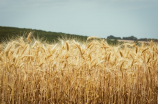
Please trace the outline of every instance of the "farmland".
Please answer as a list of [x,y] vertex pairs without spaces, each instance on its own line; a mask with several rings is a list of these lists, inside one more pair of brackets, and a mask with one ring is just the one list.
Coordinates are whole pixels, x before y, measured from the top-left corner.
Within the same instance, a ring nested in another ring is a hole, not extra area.
[[145,104],[154,104],[158,103],[158,45],[151,41],[148,45],[141,44],[141,47],[134,44],[130,47],[127,47],[128,43],[124,43],[123,47],[119,45],[113,46],[108,45],[105,40],[97,40],[88,38],[86,42],[82,42],[82,43],[72,39],[68,40],[60,40],[60,42],[50,44],[31,38],[31,32],[27,38],[21,37],[15,40],[10,40],[9,42],[1,44],[0,53],[0,103],[23,104],[42,104],[46,103],[53,104],[61,103],[68,104],[100,104],[136,104],[140,103]]

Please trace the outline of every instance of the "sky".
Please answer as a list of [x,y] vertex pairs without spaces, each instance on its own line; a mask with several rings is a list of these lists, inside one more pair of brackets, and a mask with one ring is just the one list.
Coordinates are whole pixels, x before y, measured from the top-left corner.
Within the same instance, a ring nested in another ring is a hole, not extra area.
[[118,37],[123,37],[134,36],[138,38],[154,38],[158,39],[158,0],[0,0],[0,26],[6,26],[24,28],[38,29],[48,31],[56,32],[60,32],[79,35],[90,36],[96,36],[101,38],[105,38],[110,35]]

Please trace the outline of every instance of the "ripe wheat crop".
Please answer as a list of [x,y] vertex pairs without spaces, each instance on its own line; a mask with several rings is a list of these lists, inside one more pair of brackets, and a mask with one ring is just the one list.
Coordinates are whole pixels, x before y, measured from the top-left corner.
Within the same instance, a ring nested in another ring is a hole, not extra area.
[[30,33],[27,38],[21,38],[11,41],[6,44],[1,44],[0,47],[0,103],[3,104],[54,104],[121,104],[154,104],[158,103],[158,46],[151,41],[149,46],[145,46],[143,45],[139,47],[134,45],[130,48],[126,47],[126,43],[124,49],[119,46],[109,46],[106,41],[96,41],[98,40],[88,41],[92,38],[88,38],[87,42],[83,43],[78,42],[74,40],[63,40],[59,43],[53,44],[49,44],[35,40],[31,40]]

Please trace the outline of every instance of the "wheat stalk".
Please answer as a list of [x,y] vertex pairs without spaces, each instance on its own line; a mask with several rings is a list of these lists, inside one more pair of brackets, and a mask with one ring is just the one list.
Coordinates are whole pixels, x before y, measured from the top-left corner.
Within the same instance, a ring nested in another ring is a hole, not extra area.
[[[129,47],[120,48],[120,46],[112,46],[108,45],[106,41],[99,41],[95,40],[86,42],[85,44],[76,41],[66,40],[68,41],[61,40],[61,43],[49,44],[35,40],[35,42],[31,41],[31,32],[26,39],[26,40],[22,37],[16,40],[8,42],[7,44],[1,44],[0,57],[0,103],[5,103],[28,104],[26,103],[35,104],[40,104],[38,103],[46,104],[48,103],[53,104],[69,104],[73,103],[76,104],[80,103],[85,104],[85,103],[94,104],[114,104],[112,103],[121,104],[130,104],[145,103],[157,104],[158,82],[158,59],[158,46],[154,42],[150,42],[150,46],[145,45],[143,46],[136,46],[132,45]],[[87,40],[93,39],[89,37]],[[126,43],[127,46],[131,44]]]

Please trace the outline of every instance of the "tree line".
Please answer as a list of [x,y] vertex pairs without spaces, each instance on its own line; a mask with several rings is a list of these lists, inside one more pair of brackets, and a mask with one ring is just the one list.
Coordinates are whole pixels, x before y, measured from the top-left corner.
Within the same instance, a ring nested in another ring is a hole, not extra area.
[[[59,32],[55,32],[39,30],[34,29],[24,28],[10,27],[0,26],[0,43],[4,41],[5,42],[11,40],[11,39],[15,39],[22,36],[25,37],[27,37],[28,33],[31,32],[33,33],[33,37],[38,39],[38,38],[43,40],[47,42],[48,43],[54,43],[59,41],[59,39],[74,39],[78,41],[85,42],[86,42],[86,41],[88,37],[88,36],[77,35],[75,34],[70,34]],[[107,42],[109,45],[113,45],[122,44],[122,42],[117,41],[120,40],[133,40],[134,42],[143,41],[148,41],[153,40],[154,42],[158,42],[158,39],[151,39],[145,38],[137,39],[137,38],[133,36],[126,37],[120,38],[122,37],[116,37],[112,35],[108,36],[107,35],[107,39],[104,38]]]
[[59,41],[59,39],[75,39],[79,41],[85,41],[87,40],[87,36],[83,36],[74,34],[70,34],[59,32],[53,32],[40,30],[25,28],[9,27],[0,26],[0,43],[4,41],[8,41],[12,39],[14,39],[21,36],[26,37],[27,37],[28,33],[30,32],[34,33],[32,34],[34,38],[37,38],[42,39],[49,43],[51,43]]
[[138,39],[137,37],[133,36],[126,37],[120,38],[122,37],[116,37],[112,35],[108,36],[107,35],[107,39],[116,39],[123,40],[127,40],[140,41],[151,41],[151,40],[155,42],[158,42],[158,39],[148,38],[142,38]]

